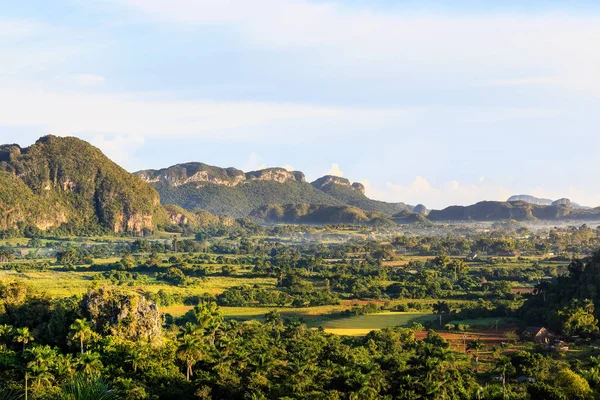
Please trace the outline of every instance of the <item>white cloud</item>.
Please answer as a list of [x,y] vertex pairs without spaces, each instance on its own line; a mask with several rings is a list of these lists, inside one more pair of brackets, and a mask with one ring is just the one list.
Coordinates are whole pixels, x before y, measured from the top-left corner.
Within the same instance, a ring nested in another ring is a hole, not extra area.
[[74,77],[74,81],[78,84],[82,86],[86,86],[90,87],[97,86],[104,84],[105,80],[106,79],[102,76],[95,74],[78,74]]
[[252,171],[265,169],[266,167],[261,156],[254,152],[251,152],[248,156],[248,158],[246,162],[242,168],[243,171]]
[[4,19],[0,18],[0,40],[5,39],[12,39],[26,37],[30,36],[38,32],[39,28],[39,24],[34,22],[25,20],[9,19]]
[[582,189],[573,186],[549,190],[540,186],[529,189],[519,190],[502,185],[486,184],[484,179],[480,178],[476,184],[461,183],[455,180],[438,185],[433,185],[425,178],[418,176],[410,183],[405,185],[388,182],[382,187],[373,184],[368,180],[360,181],[365,187],[366,195],[370,198],[392,202],[402,202],[414,205],[421,203],[432,209],[441,209],[453,205],[470,205],[484,200],[505,201],[511,196],[517,194],[528,194],[536,197],[554,199],[566,197],[582,205],[595,207],[600,205],[600,195],[593,189]]
[[[271,48],[309,47],[326,50],[320,54],[320,68],[332,68],[337,75],[372,77],[376,70],[378,76],[419,72],[431,75],[438,85],[444,83],[444,74],[484,77],[491,86],[551,85],[600,93],[600,52],[592,50],[600,47],[600,19],[597,15],[531,14],[525,16],[497,13],[469,15],[404,12],[389,10],[380,12],[332,1],[314,2],[303,0],[230,0],[98,0],[122,5],[158,20],[195,25],[224,26],[239,34],[240,38],[251,44]],[[439,65],[444,65],[444,70],[440,73]]]
[[596,191],[594,187],[584,189],[572,186],[569,186],[565,188],[556,188],[550,189],[539,186],[527,193],[536,197],[547,198],[554,200],[561,198],[568,198],[572,201],[584,206],[596,207],[600,206],[600,194]]
[[[18,126],[22,125],[42,127],[46,131],[62,134],[94,133],[113,135],[136,135],[160,137],[186,137],[244,141],[251,140],[297,140],[294,135],[282,135],[281,130],[264,128],[273,124],[282,124],[287,127],[294,125],[307,124],[340,128],[361,125],[366,127],[382,121],[386,122],[412,120],[416,115],[413,109],[377,109],[243,101],[173,100],[164,94],[154,93],[105,93],[56,91],[21,82],[0,82],[0,125]],[[249,128],[263,127],[249,134]],[[314,135],[321,135],[316,130]]]
[[343,171],[340,168],[339,164],[335,163],[334,162],[331,166],[331,168],[324,174],[327,175],[331,175],[341,177],[345,176],[344,175]]
[[145,141],[143,137],[139,135],[120,136],[116,136],[109,138],[104,135],[95,135],[90,141],[91,144],[99,148],[106,155],[118,164],[130,170],[137,170],[136,166],[131,164],[134,159],[135,152],[144,145]]
[[455,180],[436,186],[432,185],[428,180],[421,176],[417,176],[411,183],[404,185],[387,182],[384,188],[375,188],[367,180],[365,186],[367,195],[377,199],[393,202],[403,202],[409,204],[423,204],[432,209],[446,207],[450,205],[469,205],[484,200],[489,200],[504,201],[514,193],[501,185],[485,185],[481,181],[477,184],[462,184]]
[[293,166],[289,164],[286,164],[282,166],[284,167],[282,168],[286,169],[286,170],[291,172],[292,171],[296,171],[296,168]]

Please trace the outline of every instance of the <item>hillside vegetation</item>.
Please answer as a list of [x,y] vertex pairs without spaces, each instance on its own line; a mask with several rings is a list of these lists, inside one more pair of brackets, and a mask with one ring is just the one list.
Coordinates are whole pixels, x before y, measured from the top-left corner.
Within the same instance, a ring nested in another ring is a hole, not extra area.
[[510,202],[504,202],[484,201],[468,206],[454,206],[448,207],[442,210],[433,210],[428,214],[428,218],[432,221],[487,221],[510,220],[524,221],[545,220],[585,220],[600,219],[600,208],[591,209],[575,208],[568,199],[562,199],[547,206],[541,205],[537,205],[522,201]]
[[288,171],[282,168],[270,168],[246,173],[234,168],[220,168],[201,163],[188,163],[172,166],[164,169],[139,171],[135,174],[154,186],[160,194],[163,204],[176,204],[188,210],[200,208],[215,214],[224,214],[236,218],[248,216],[255,210],[267,205],[306,204],[322,206],[353,206],[365,211],[372,211],[390,216],[411,209],[403,203],[389,203],[369,199],[364,193],[364,186],[359,183],[351,183],[348,179],[332,176],[324,176],[311,183],[306,182],[304,174],[299,171]]
[[309,204],[290,204],[286,205],[272,204],[263,206],[251,213],[251,216],[269,222],[292,223],[315,224],[350,224],[354,225],[369,224],[375,224],[380,225],[394,223],[384,215],[379,213],[365,211],[359,208],[351,206],[329,206]]
[[43,230],[61,230],[65,232],[95,232],[104,231],[138,233],[154,230],[157,224],[166,221],[166,213],[160,204],[159,195],[152,187],[115,164],[98,149],[83,141],[72,137],[62,138],[47,135],[28,148],[11,145],[0,146],[0,231],[22,231],[26,229]]

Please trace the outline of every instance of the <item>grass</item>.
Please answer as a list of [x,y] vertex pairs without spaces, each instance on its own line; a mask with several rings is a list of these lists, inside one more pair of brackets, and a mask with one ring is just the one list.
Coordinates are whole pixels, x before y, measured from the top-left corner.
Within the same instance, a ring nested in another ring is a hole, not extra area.
[[[321,327],[329,333],[352,336],[363,336],[371,331],[396,326],[409,326],[414,322],[422,322],[435,320],[435,316],[430,313],[410,312],[388,312],[340,318],[332,318],[331,313],[346,310],[347,306],[321,306],[317,307],[297,308],[238,307],[219,307],[225,317],[242,320],[262,320],[265,314],[274,309],[278,311],[283,318],[302,318],[309,328]],[[168,313],[176,317],[182,316],[193,307],[189,306],[172,306],[160,308],[162,313]]]
[[496,326],[500,328],[515,326],[518,324],[519,320],[514,318],[502,317],[497,318],[484,318],[464,320],[454,320],[447,323],[457,325],[461,324],[464,325],[468,325],[472,328],[484,329],[488,329]]
[[396,326],[408,326],[415,322],[421,322],[434,320],[436,316],[429,313],[390,312],[383,312],[385,313],[370,314],[339,319],[331,320],[321,324],[326,332],[342,335],[355,336],[360,336],[365,335],[371,331]]
[[[275,310],[279,312],[283,318],[301,318],[307,321],[315,322],[324,318],[328,318],[327,314],[348,309],[348,306],[337,305],[329,306],[305,307],[301,308],[277,307],[220,307],[220,310],[225,317],[243,320],[256,319],[260,319],[271,310]],[[175,317],[181,316],[194,307],[190,306],[170,306],[168,307],[163,307],[159,310],[163,313],[168,313]]]
[[[45,292],[52,297],[62,297],[85,293],[93,283],[93,277],[98,275],[98,272],[84,271],[58,271],[54,270],[17,272],[13,270],[0,270],[0,279],[21,281],[34,288]],[[157,292],[161,289],[171,294],[192,295],[200,295],[205,293],[218,294],[231,287],[242,285],[256,285],[263,288],[274,287],[276,278],[258,278],[242,276],[223,277],[219,276],[211,276],[201,280],[197,280],[193,286],[173,286],[163,281],[156,280],[152,275],[148,275],[148,282],[141,284],[134,282],[132,286],[122,286],[131,290]],[[96,282],[103,284],[110,284],[109,280],[102,279]]]

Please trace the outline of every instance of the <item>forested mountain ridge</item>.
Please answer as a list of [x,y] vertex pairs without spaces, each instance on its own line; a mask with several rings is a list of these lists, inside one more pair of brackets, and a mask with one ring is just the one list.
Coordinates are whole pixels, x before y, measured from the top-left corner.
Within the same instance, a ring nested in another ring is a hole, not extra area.
[[454,206],[448,207],[442,210],[431,210],[427,217],[432,221],[487,221],[510,220],[524,221],[547,220],[587,220],[600,219],[600,207],[592,209],[575,208],[568,199],[562,199],[552,203],[551,205],[537,205],[522,201],[507,202],[487,201],[480,202],[469,206]]
[[585,207],[578,204],[570,201],[569,199],[563,198],[556,200],[541,198],[529,195],[513,195],[506,201],[509,202],[523,201],[525,202],[536,205],[548,206],[552,205],[565,204],[569,203],[571,205],[575,208],[588,208],[590,207]]
[[86,142],[72,137],[44,136],[29,147],[23,148],[17,145],[0,145],[0,230],[6,231],[30,229],[43,231],[60,229],[66,233],[98,232],[103,231],[138,233],[154,230],[158,223],[166,222],[166,214],[156,190],[114,163],[98,149]]
[[235,217],[245,217],[265,206],[273,205],[304,204],[323,206],[353,206],[368,212],[377,212],[390,216],[413,208],[402,203],[389,203],[370,199],[364,194],[365,188],[359,182],[352,183],[347,179],[330,175],[322,177],[311,183],[306,182],[305,175],[299,171],[288,171],[283,168],[270,168],[245,173],[236,168],[222,168],[194,162],[175,165],[164,169],[139,171],[135,174],[155,187],[160,194],[163,204],[175,204],[189,210],[200,208],[215,214],[223,214]]
[[27,231],[47,231],[65,234],[126,233],[138,234],[154,230],[159,226],[177,225],[190,227],[218,224],[233,224],[233,219],[250,216],[259,221],[293,223],[326,224],[330,223],[357,224],[425,223],[440,221],[486,221],[515,220],[525,221],[584,220],[600,220],[600,208],[581,208],[566,199],[557,200],[548,205],[538,205],[523,201],[498,202],[486,201],[468,206],[455,206],[429,211],[423,206],[414,207],[399,203],[389,203],[368,198],[363,185],[344,178],[328,175],[309,183],[302,172],[276,168],[247,172],[232,168],[219,168],[200,163],[181,164],[161,170],[147,170],[131,174],[113,162],[98,149],[82,140],[70,137],[45,136],[26,149],[14,144],[0,146],[0,232],[6,236],[22,235]]

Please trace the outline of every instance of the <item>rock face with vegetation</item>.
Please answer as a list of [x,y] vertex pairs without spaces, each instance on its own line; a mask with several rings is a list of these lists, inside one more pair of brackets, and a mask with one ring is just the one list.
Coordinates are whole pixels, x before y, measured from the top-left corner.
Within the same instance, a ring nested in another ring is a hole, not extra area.
[[47,135],[28,148],[11,145],[0,146],[0,231],[31,229],[44,231],[58,229],[66,232],[115,232],[140,233],[154,230],[158,224],[166,220],[166,215],[160,203],[159,195],[152,187],[115,164],[98,149],[83,141],[72,137],[63,138]]
[[200,208],[215,214],[225,214],[236,218],[248,216],[256,210],[269,205],[305,204],[334,207],[351,206],[367,212],[376,212],[389,216],[412,209],[402,203],[388,203],[369,199],[365,194],[365,187],[359,182],[352,183],[347,179],[330,175],[322,177],[311,183],[307,183],[304,174],[299,171],[289,171],[283,168],[271,168],[245,173],[234,168],[221,168],[199,163],[186,163],[159,170],[150,170],[140,171],[135,174],[152,185],[159,191],[163,204],[174,204],[189,210]]
[[133,340],[141,340],[151,341],[161,337],[162,327],[161,317],[157,306],[142,296],[130,293],[110,287],[90,290],[84,298],[84,308],[89,315],[95,330],[108,334],[108,333]]

